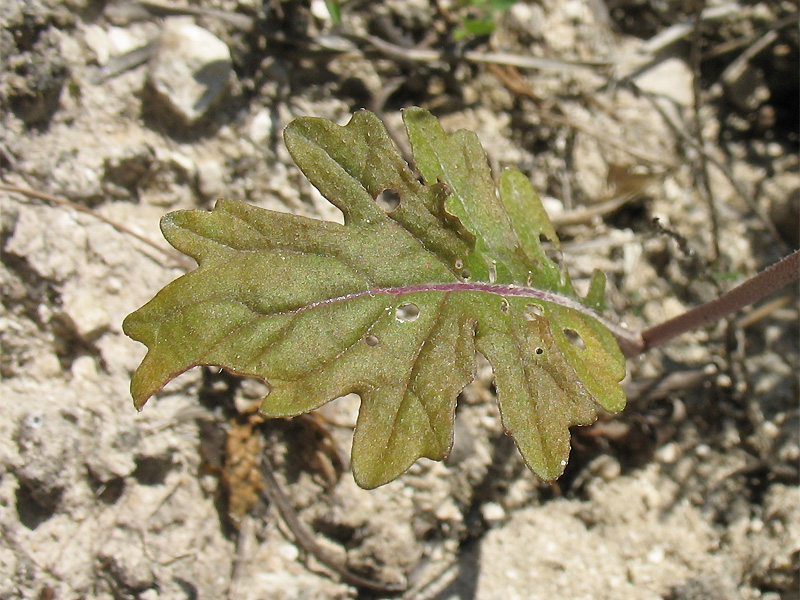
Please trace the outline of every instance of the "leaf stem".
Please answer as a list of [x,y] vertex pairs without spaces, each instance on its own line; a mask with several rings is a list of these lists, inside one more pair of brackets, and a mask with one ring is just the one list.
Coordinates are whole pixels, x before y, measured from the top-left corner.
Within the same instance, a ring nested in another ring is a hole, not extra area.
[[704,304],[657,325],[642,331],[643,352],[660,345],[681,334],[701,328],[745,307],[761,300],[785,286],[800,280],[800,250],[797,250],[775,264],[714,300]]

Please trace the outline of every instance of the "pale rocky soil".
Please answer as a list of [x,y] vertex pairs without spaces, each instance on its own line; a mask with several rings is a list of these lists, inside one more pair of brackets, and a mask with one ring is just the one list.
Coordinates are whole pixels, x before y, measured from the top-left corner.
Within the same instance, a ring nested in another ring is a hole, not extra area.
[[[206,0],[192,5],[234,11],[256,20],[249,31],[216,16],[155,16],[117,3],[86,0],[3,0],[0,6],[0,172],[3,182],[63,197],[162,244],[157,219],[170,209],[209,208],[218,196],[334,220],[337,213],[304,181],[281,144],[281,129],[295,116],[317,115],[342,123],[358,108],[376,109],[400,137],[399,108],[427,106],[450,128],[475,129],[496,169],[513,164],[530,176],[558,223],[573,278],[582,286],[595,266],[609,273],[611,308],[633,328],[653,323],[714,296],[714,271],[725,289],[798,245],[798,41],[796,2],[749,2],[712,20],[705,31],[700,89],[702,138],[713,163],[707,168],[718,224],[719,261],[712,269],[713,229],[698,173],[702,164],[695,142],[690,44],[678,41],[629,84],[649,40],[692,14],[686,2],[517,2],[490,38],[473,39],[472,49],[577,60],[614,59],[615,69],[505,71],[508,86],[487,66],[414,62],[376,52],[366,41],[341,38],[343,32],[375,35],[399,45],[439,48],[462,16],[454,2],[347,2],[341,30],[325,18],[324,3]],[[800,527],[797,294],[791,289],[765,316],[689,335],[628,364],[633,385],[677,372],[682,381],[664,392],[639,385],[625,413],[574,432],[572,461],[558,485],[542,484],[527,470],[500,426],[486,366],[460,399],[454,452],[445,464],[421,461],[396,482],[370,492],[358,489],[338,458],[349,453],[348,429],[330,428],[338,450],[329,450],[307,420],[273,422],[258,431],[291,503],[325,549],[358,573],[380,581],[410,581],[406,598],[545,599],[787,599],[800,597]],[[183,271],[177,262],[88,214],[0,190],[1,231],[0,398],[0,598],[283,599],[375,597],[344,583],[297,547],[276,512],[263,497],[238,521],[227,514],[255,488],[230,482],[235,460],[259,461],[258,449],[235,450],[236,412],[258,397],[259,389],[208,371],[185,374],[137,415],[128,393],[129,379],[145,350],[121,333],[121,320]],[[232,53],[232,69],[209,42],[207,83],[226,82],[207,106],[180,68],[180,44],[163,41],[191,22],[217,37]],[[112,73],[116,57],[160,38],[150,62]],[[635,198],[603,216],[569,219],[631,189]],[[358,399],[346,398],[325,410],[341,422],[353,422]],[[762,40],[763,48],[749,59],[740,57]]]

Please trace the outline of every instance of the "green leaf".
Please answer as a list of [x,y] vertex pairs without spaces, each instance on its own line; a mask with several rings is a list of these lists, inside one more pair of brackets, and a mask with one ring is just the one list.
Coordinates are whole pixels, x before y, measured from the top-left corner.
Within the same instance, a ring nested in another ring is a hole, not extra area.
[[341,22],[341,3],[336,0],[326,0],[325,4],[331,18],[332,23],[335,25],[339,25]]
[[461,24],[453,31],[453,37],[457,42],[471,37],[485,36],[493,33],[497,26],[496,21],[498,13],[506,12],[513,6],[516,0],[467,0],[461,2],[462,6],[470,8],[469,15],[462,17]]
[[[199,267],[168,285],[124,322],[124,331],[150,349],[132,379],[132,395],[138,409],[168,381],[195,365],[215,365],[269,382],[270,392],[261,405],[264,414],[275,417],[299,415],[347,393],[358,393],[362,400],[352,450],[353,473],[360,486],[371,488],[393,480],[421,456],[442,460],[451,449],[456,396],[474,376],[475,351],[480,351],[492,363],[502,419],[530,468],[546,481],[561,475],[569,453],[569,426],[593,422],[598,405],[610,411],[622,410],[626,399],[618,383],[625,374],[624,359],[613,337],[593,311],[602,305],[604,277],[595,275],[585,301],[576,294],[568,277],[542,248],[541,238],[558,248],[557,235],[528,179],[513,169],[501,174],[498,193],[477,136],[468,132],[445,133],[435,118],[423,109],[408,109],[403,114],[422,184],[399,155],[382,124],[371,112],[357,112],[344,128],[318,118],[300,118],[285,130],[285,143],[302,172],[344,215],[344,225],[275,212],[222,199],[212,211],[178,211],[162,218],[161,229],[172,246],[197,260]],[[388,189],[399,197],[399,205],[387,213],[376,199]]]
[[454,30],[453,37],[457,42],[471,37],[487,36],[493,33],[497,27],[491,15],[488,15],[482,18],[464,18],[461,25]]

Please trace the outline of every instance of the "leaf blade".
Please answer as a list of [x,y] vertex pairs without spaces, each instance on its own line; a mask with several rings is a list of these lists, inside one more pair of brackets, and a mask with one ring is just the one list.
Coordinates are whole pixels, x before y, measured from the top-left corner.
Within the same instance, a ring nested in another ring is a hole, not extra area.
[[[528,180],[517,172],[503,173],[497,194],[484,153],[473,133],[446,134],[434,117],[418,108],[403,114],[424,183],[418,182],[393,145],[381,122],[371,113],[359,112],[343,128],[321,119],[303,118],[291,123],[284,136],[291,155],[312,183],[345,214],[344,225],[267,211],[235,202],[220,201],[212,211],[181,211],[162,219],[163,234],[173,246],[198,260],[198,268],[166,286],[156,297],[125,320],[124,332],[148,346],[148,353],[131,381],[137,409],[166,382],[195,365],[215,365],[269,382],[270,390],[261,407],[266,416],[297,416],[347,393],[359,393],[362,402],[353,444],[353,469],[359,486],[371,488],[394,479],[420,457],[442,459],[451,448],[456,396],[473,379],[475,350],[482,351],[493,365],[502,419],[531,469],[546,480],[560,475],[569,452],[569,426],[592,422],[598,405],[616,411],[625,404],[618,382],[624,375],[624,360],[610,333],[589,310],[600,305],[603,281],[593,281],[586,308],[575,293],[568,276],[543,251],[540,236],[557,245],[558,238]],[[381,209],[376,198],[387,188],[396,192],[401,202],[392,210]]]

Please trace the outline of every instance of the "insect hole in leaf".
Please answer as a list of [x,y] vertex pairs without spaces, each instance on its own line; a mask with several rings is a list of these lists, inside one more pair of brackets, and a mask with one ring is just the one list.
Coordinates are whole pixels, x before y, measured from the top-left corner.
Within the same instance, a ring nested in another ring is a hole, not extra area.
[[400,193],[393,189],[385,189],[376,196],[376,201],[381,208],[387,213],[393,212],[399,205],[401,201]]

